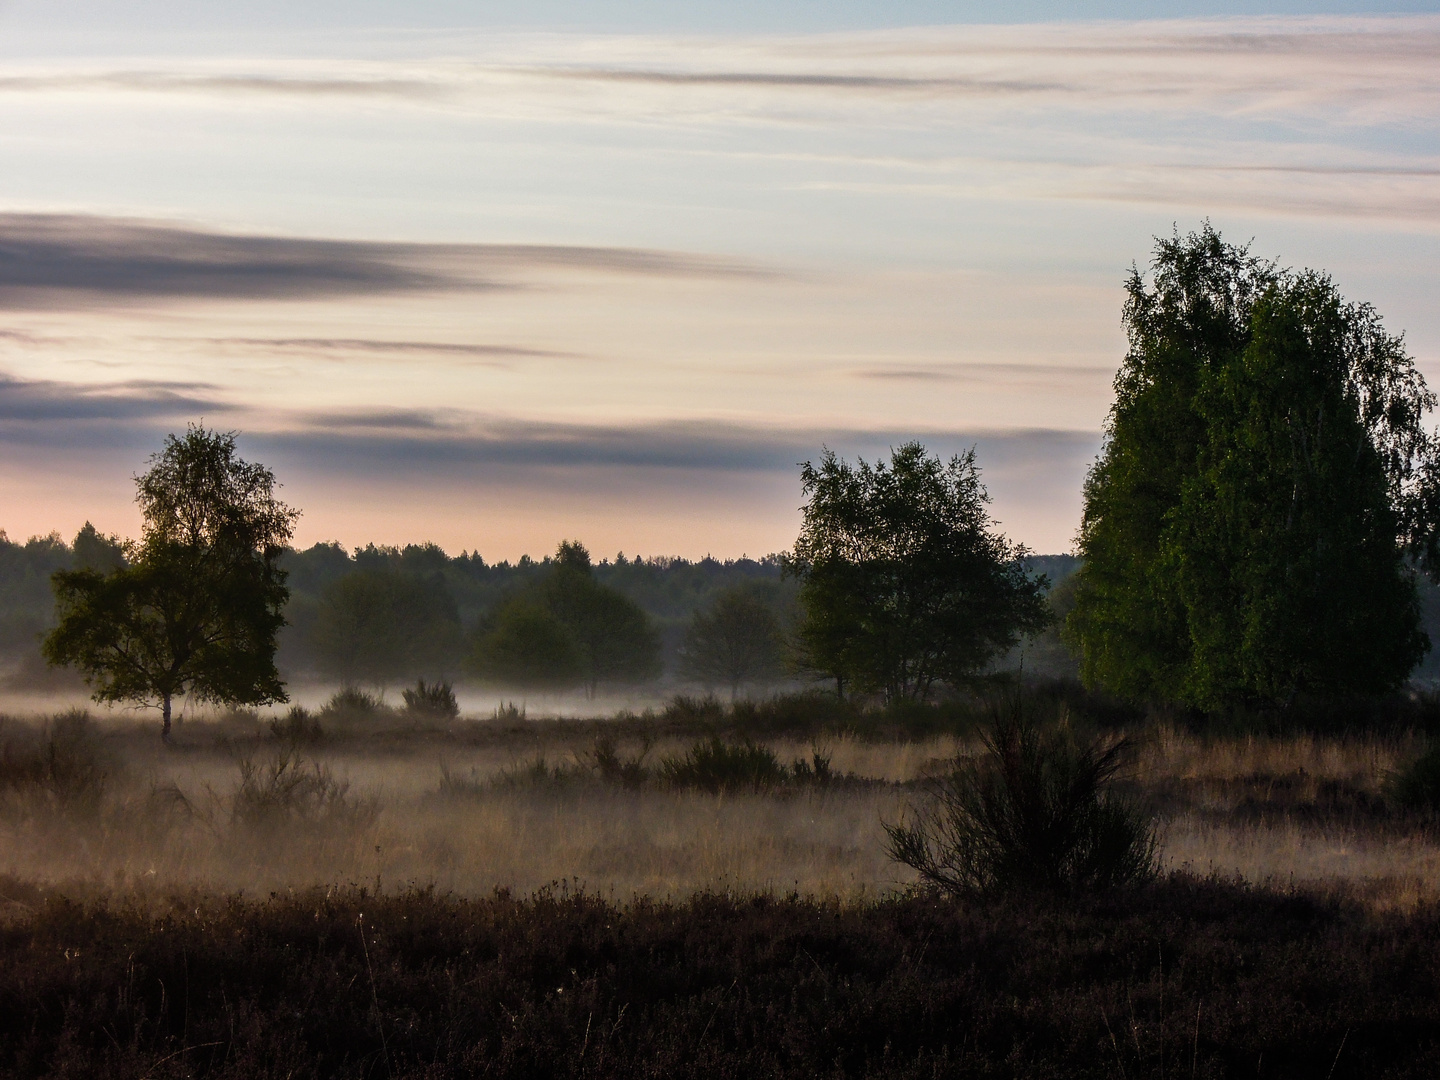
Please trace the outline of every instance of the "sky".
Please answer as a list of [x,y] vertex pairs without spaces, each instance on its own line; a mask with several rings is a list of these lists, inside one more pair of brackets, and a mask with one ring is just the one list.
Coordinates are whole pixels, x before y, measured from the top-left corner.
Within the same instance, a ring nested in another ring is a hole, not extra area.
[[195,422],[238,432],[242,455],[272,468],[301,516],[297,543],[436,543],[496,560],[541,555],[576,537],[598,555],[754,556],[788,548],[800,524],[799,465],[825,450],[874,459],[911,438],[946,456],[974,446],[1000,530],[1041,553],[1070,550],[1124,346],[1123,280],[1161,237],[1210,223],[1257,254],[1330,272],[1346,297],[1373,303],[1434,384],[1440,377],[1440,3],[1382,4],[854,2],[359,2],[0,0],[0,525],[12,540],[94,524],[127,537],[139,532],[132,480],[168,434]]

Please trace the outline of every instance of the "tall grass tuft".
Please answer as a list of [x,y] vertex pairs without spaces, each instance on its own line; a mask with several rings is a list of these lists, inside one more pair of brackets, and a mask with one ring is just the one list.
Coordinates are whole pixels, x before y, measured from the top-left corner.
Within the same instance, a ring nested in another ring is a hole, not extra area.
[[1064,725],[1044,732],[1025,718],[1018,701],[995,708],[984,741],[985,752],[977,759],[957,758],[952,773],[935,783],[933,804],[896,824],[885,823],[890,857],[918,871],[923,882],[953,895],[1020,890],[1056,893],[1092,892],[1140,883],[1157,873],[1157,845],[1152,821],[1137,805],[1113,789],[1131,747],[1125,740],[1079,739]]
[[414,688],[403,690],[403,697],[406,711],[413,716],[430,719],[453,720],[459,716],[460,708],[451,683],[442,680],[430,685],[421,678]]

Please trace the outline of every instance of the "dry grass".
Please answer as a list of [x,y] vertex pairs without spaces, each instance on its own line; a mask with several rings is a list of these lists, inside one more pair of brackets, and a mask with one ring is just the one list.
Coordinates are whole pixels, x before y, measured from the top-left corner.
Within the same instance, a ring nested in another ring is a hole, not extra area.
[[[96,761],[104,761],[104,793],[67,800],[50,785],[0,784],[0,874],[49,883],[202,887],[257,894],[315,884],[428,885],[474,897],[504,886],[525,893],[555,881],[577,881],[603,894],[682,897],[707,889],[786,892],[859,899],[910,884],[911,874],[886,859],[882,821],[893,821],[950,757],[969,746],[949,737],[877,742],[842,736],[768,741],[782,764],[820,752],[830,757],[832,771],[872,782],[719,795],[606,785],[589,771],[596,729],[578,724],[473,725],[450,732],[399,727],[336,735],[297,749],[311,775],[325,778],[297,786],[315,806],[271,816],[236,814],[242,758],[261,769],[286,749],[260,717],[238,715],[184,724],[177,749],[163,748],[148,724],[103,721],[90,732]],[[1392,811],[1381,796],[1386,777],[1421,749],[1415,738],[1198,738],[1170,728],[1143,737],[1133,782],[1162,818],[1162,856],[1166,866],[1323,891],[1348,890],[1379,908],[1407,908],[1440,896],[1440,835],[1431,823]],[[656,763],[688,749],[694,740],[669,737],[648,742],[629,728],[615,746],[620,756]],[[0,734],[15,754],[40,752],[46,734],[41,722],[5,719]],[[526,780],[540,759],[572,778],[564,782]]]
[[1339,738],[1304,735],[1278,737],[1252,736],[1207,739],[1166,726],[1154,730],[1142,741],[1142,751],[1137,764],[1139,772],[1151,780],[1227,781],[1259,776],[1276,776],[1300,773],[1322,780],[1337,780],[1373,786],[1401,760],[1418,752],[1422,741],[1416,736]]

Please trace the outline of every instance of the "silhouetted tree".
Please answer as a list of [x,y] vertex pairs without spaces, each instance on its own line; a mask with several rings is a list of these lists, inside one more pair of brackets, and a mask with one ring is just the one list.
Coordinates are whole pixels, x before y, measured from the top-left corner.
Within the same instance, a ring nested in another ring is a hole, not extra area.
[[706,685],[722,684],[729,687],[732,700],[737,697],[742,685],[776,677],[781,672],[782,644],[780,624],[772,610],[748,588],[732,587],[721,592],[709,608],[693,614],[681,653],[681,669],[684,674]]
[[[567,670],[572,671],[570,685],[582,684],[592,697],[601,682],[640,682],[660,674],[660,640],[644,611],[622,594],[597,582],[587,549],[578,543],[564,541],[542,575],[504,602],[480,628],[473,662],[478,672],[498,682],[520,685],[560,685]],[[540,651],[524,659],[524,641]]]
[[321,670],[342,680],[346,685],[367,682],[382,686],[400,679],[422,676],[442,678],[458,665],[463,645],[462,629],[456,606],[439,575],[415,575],[387,569],[361,569],[337,579],[324,588],[310,632],[313,651]]
[[118,537],[101,534],[88,520],[77,534],[72,545],[73,561],[72,569],[88,569],[103,573],[118,569],[125,565],[124,544]]
[[472,658],[472,667],[483,679],[504,685],[538,689],[561,689],[579,684],[584,677],[579,647],[569,629],[547,610],[524,598],[517,598],[502,604],[478,638]]
[[1157,243],[1151,282],[1133,273],[1124,314],[1131,347],[1118,375],[1104,452],[1087,478],[1075,600],[1066,631],[1081,648],[1084,679],[1135,699],[1174,701],[1206,708],[1286,703],[1299,694],[1331,695],[1385,691],[1399,685],[1427,649],[1408,554],[1434,566],[1434,511],[1440,503],[1435,445],[1420,423],[1435,402],[1399,338],[1388,335],[1371,307],[1346,303],[1323,274],[1281,271],[1222,240],[1208,225],[1200,233]]
[[804,614],[798,635],[807,665],[861,692],[882,694],[886,701],[924,700],[937,682],[960,684],[1046,621],[1045,579],[1027,574],[1024,549],[993,530],[973,450],[944,464],[913,441],[893,450],[890,463],[848,465],[827,450],[818,468],[807,462],[802,468],[803,489],[808,498],[801,532],[788,566],[801,580],[800,601]]
[[60,623],[45,640],[42,651],[52,664],[74,666],[86,676],[98,701],[130,701],[160,707],[163,737],[169,738],[173,697],[180,694],[224,704],[256,705],[288,700],[274,663],[275,642],[288,592],[277,559],[299,513],[275,498],[275,476],[261,465],[248,463],[236,456],[235,435],[191,425],[182,439],[171,435],[137,482],[137,499],[145,519],[142,539],[125,547],[126,564],[105,570],[82,568],[53,574]]

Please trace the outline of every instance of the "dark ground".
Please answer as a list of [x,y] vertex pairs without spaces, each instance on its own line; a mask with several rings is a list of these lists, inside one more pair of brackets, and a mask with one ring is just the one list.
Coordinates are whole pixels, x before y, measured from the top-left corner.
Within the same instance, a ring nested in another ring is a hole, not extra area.
[[679,904],[641,903],[622,908],[559,890],[531,899],[458,900],[422,892],[377,898],[356,887],[256,900],[216,897],[75,900],[8,881],[0,941],[0,1072],[13,1076],[118,1077],[784,1077],[1436,1077],[1440,1063],[1440,911],[1377,917],[1343,901],[1289,896],[1180,877],[1122,896],[1075,902],[1016,900],[965,904],[915,897],[848,909],[796,899],[703,897]]

